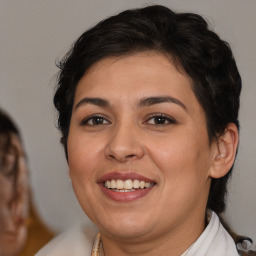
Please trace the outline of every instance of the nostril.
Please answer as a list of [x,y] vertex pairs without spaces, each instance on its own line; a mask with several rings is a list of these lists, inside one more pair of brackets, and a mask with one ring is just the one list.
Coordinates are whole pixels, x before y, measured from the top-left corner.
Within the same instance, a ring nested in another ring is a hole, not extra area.
[[136,155],[134,154],[124,155],[123,157],[119,156],[116,156],[112,154],[110,154],[109,157],[113,158],[111,159],[115,159],[119,158],[125,160],[131,159],[136,157]]
[[135,157],[135,154],[129,154],[131,155],[127,155],[126,158],[131,158]]

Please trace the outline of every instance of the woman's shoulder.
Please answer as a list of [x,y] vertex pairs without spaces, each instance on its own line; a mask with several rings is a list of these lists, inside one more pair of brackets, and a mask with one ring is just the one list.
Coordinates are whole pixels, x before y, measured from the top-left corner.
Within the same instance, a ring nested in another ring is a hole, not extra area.
[[96,227],[92,224],[84,225],[80,224],[71,228],[57,236],[53,239],[35,255],[38,256],[71,256],[69,255],[78,256],[87,256],[91,255],[91,250],[94,238],[98,231]]

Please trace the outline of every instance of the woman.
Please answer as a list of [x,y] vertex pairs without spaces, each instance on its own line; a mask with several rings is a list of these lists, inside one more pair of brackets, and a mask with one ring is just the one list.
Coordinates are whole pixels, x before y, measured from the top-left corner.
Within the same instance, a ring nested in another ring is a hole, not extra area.
[[145,8],[126,11],[103,21],[81,35],[62,62],[54,102],[59,114],[59,127],[62,133],[61,141],[64,146],[69,167],[69,171],[75,193],[83,210],[99,229],[99,233],[94,240],[93,249],[87,230],[79,231],[64,235],[55,240],[37,255],[102,255],[106,256],[137,255],[238,255],[234,241],[221,224],[217,215],[225,210],[226,185],[231,173],[237,150],[239,124],[238,119],[239,99],[241,88],[241,79],[229,46],[209,29],[204,19],[198,15],[187,13],[175,13],[162,6],[151,6]]
[[22,146],[19,132],[16,126],[7,114],[0,110],[0,256],[24,256],[33,255],[45,244],[53,237],[53,234],[47,229],[38,216],[31,201],[28,182],[28,171],[26,163],[26,157]]

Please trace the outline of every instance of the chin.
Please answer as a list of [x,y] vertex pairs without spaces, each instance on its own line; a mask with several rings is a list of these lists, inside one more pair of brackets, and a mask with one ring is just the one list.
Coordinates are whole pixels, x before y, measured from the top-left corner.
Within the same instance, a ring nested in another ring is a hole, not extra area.
[[146,236],[144,235],[149,234],[153,227],[152,221],[146,221],[146,217],[137,216],[139,215],[133,216],[122,215],[118,217],[108,218],[107,221],[101,222],[96,224],[99,228],[102,234],[105,233],[114,237],[125,238],[127,239],[132,238],[136,238]]

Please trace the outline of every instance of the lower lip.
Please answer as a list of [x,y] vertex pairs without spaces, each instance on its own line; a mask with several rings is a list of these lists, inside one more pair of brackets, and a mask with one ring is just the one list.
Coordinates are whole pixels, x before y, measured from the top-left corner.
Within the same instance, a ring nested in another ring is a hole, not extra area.
[[101,182],[99,185],[103,193],[109,198],[115,201],[124,202],[128,202],[133,201],[137,199],[141,198],[145,196],[152,190],[154,186],[149,187],[151,188],[139,189],[134,191],[128,192],[120,192],[114,191],[105,187]]

